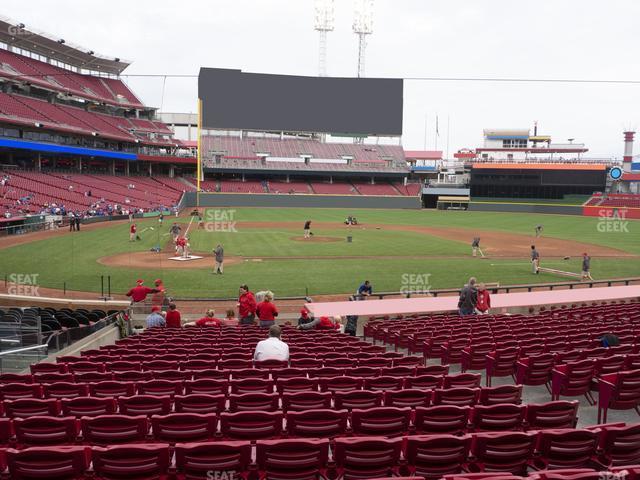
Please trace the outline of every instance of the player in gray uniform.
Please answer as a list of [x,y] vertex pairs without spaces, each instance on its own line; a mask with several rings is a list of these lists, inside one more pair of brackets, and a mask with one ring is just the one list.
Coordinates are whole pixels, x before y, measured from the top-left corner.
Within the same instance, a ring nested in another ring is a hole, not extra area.
[[590,261],[591,259],[589,255],[585,252],[584,254],[583,252],[582,267],[582,273],[581,280],[583,281],[588,280],[592,280],[593,282],[593,279],[590,273]]
[[532,273],[537,274],[539,274],[539,269],[540,257],[539,253],[536,249],[535,245],[532,245],[531,248]]
[[475,257],[477,256],[478,250],[480,250],[480,237],[474,237],[472,243],[472,256]]
[[541,237],[543,229],[543,225],[541,224],[537,224],[535,228],[535,236],[537,237]]

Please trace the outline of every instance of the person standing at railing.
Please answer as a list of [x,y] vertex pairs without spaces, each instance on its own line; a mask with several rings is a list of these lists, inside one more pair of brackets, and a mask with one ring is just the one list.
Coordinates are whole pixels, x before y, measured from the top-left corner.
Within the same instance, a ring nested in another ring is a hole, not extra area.
[[154,293],[158,293],[160,290],[147,287],[143,285],[144,281],[140,279],[136,281],[137,285],[129,290],[126,295],[131,298],[132,304],[141,302],[145,300],[148,295]]

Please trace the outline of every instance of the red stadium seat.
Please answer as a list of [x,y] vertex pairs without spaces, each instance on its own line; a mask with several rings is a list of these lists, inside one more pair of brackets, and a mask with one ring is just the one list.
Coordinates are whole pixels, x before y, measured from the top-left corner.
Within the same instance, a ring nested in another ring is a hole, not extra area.
[[462,387],[465,388],[475,388],[480,387],[481,379],[481,374],[465,373],[460,373],[462,374],[448,375],[444,376],[442,386],[443,389],[456,388]]
[[167,396],[135,395],[137,396],[125,397],[119,397],[118,400],[119,412],[128,415],[145,415],[149,416],[154,415],[166,415],[170,413],[171,409],[171,397]]
[[299,439],[293,440],[282,439],[278,440],[261,440],[257,442],[256,453],[256,461],[259,477],[287,480],[326,478],[326,471],[328,460],[329,441],[325,439]]
[[167,395],[182,395],[184,388],[183,381],[158,380],[150,380],[148,381],[137,383],[137,390],[140,395],[154,395],[158,396]]
[[405,378],[405,388],[426,389],[432,389],[439,388],[442,384],[444,376],[440,375],[424,374],[422,375],[418,375],[414,377],[409,377]]
[[603,375],[598,382],[599,391],[598,412],[598,422],[606,423],[608,409],[622,410],[633,409],[640,415],[640,370],[633,370],[621,372],[614,374]]
[[526,426],[527,430],[539,430],[552,429],[575,428],[577,421],[577,415],[579,402],[575,401],[556,401],[543,404],[528,404],[526,407]]
[[599,438],[599,445],[598,449],[600,453],[599,458],[603,466],[608,467],[621,467],[627,465],[636,465],[640,464],[640,424],[617,427],[603,426]]
[[470,407],[464,406],[464,407],[449,405],[438,405],[440,406],[422,407],[415,408],[415,418],[414,423],[416,432],[420,434],[448,434],[459,435],[465,433],[467,427],[470,411]]
[[[34,447],[21,450],[7,449],[6,455],[10,478],[17,480],[24,480],[41,478],[83,478],[89,467],[90,461],[90,450],[83,446],[51,446],[47,447]],[[55,477],[51,475],[55,471]]]
[[157,444],[130,444],[105,447],[92,447],[93,468],[98,478],[155,479],[163,479],[167,478],[170,464],[169,445]]
[[97,397],[108,397],[131,396],[135,394],[135,383],[131,382],[109,381],[101,382],[93,384],[89,384],[90,395]]
[[459,388],[437,389],[433,391],[432,402],[433,405],[445,405],[468,406],[472,406],[478,403],[480,392],[480,388],[463,388]]
[[319,382],[318,378],[295,377],[290,378],[283,378],[276,380],[276,391],[281,394],[285,392],[314,391],[318,391]]
[[202,414],[209,413],[214,413],[218,414],[225,410],[226,399],[225,395],[191,394],[182,396],[177,394],[174,398],[175,406],[175,411],[179,413],[198,413]]
[[594,406],[595,402],[591,394],[591,384],[595,374],[595,360],[581,360],[583,361],[572,362],[562,365],[557,365],[552,371],[552,400],[559,400],[561,396],[575,396],[584,395],[590,404]]
[[3,403],[5,415],[8,417],[21,417],[44,416],[58,416],[60,412],[60,405],[58,400],[54,399],[32,399],[22,398],[24,399],[8,400],[4,401]]
[[83,442],[93,445],[105,446],[122,443],[135,443],[144,442],[147,437],[149,429],[148,419],[145,415],[131,416],[119,414],[120,415],[99,415],[92,417],[82,417],[81,422]]
[[218,394],[227,395],[229,388],[229,384],[228,380],[204,378],[200,378],[198,379],[185,381],[184,384],[186,394],[201,394],[218,395]]
[[383,392],[366,390],[357,390],[341,391],[335,391],[334,396],[335,408],[340,409],[352,410],[355,409],[365,409],[382,406]]
[[495,349],[487,354],[486,359],[486,385],[491,386],[493,376],[494,377],[502,377],[511,376],[515,381],[516,363],[520,354],[520,347],[509,347],[507,348]]
[[319,378],[320,391],[324,392],[329,391],[333,393],[340,391],[347,391],[361,389],[364,379],[348,376],[336,376],[338,377],[324,378]]
[[251,443],[247,441],[226,441],[222,442],[180,443],[175,444],[175,466],[179,479],[205,478],[213,472],[225,472],[228,478],[241,478],[249,469],[251,462]]
[[425,478],[439,478],[443,475],[461,473],[464,465],[466,464],[471,444],[471,436],[465,436],[459,437],[451,435],[430,435],[426,436],[410,436],[407,441],[406,458],[410,474]]
[[40,384],[26,383],[7,383],[0,386],[0,399],[5,400],[11,400],[23,398],[42,398],[43,394],[42,391],[42,387]]
[[286,392],[281,395],[282,403],[282,408],[284,412],[295,411],[305,411],[311,409],[326,409],[331,408],[332,392],[319,392],[303,391],[301,392]]
[[337,438],[335,442],[334,459],[338,478],[371,478],[395,475],[397,471],[397,466],[400,458],[402,446],[402,438],[391,439],[376,437],[369,438]]
[[250,379],[236,380],[230,380],[230,391],[232,394],[251,393],[272,393],[274,390],[274,385],[272,380],[261,379],[257,378],[248,378]]
[[74,417],[31,416],[27,418],[16,418],[13,423],[16,437],[17,444],[21,446],[50,445],[54,445],[75,444],[79,431],[78,425]]
[[531,464],[535,469],[539,470],[573,468],[583,468],[593,466],[598,442],[598,433],[588,430],[543,430],[539,434],[536,450],[538,454]]
[[380,377],[368,378],[364,379],[363,387],[365,390],[380,391],[392,390],[401,389],[404,384],[404,379],[400,377],[378,376]]
[[535,386],[536,385],[547,385],[551,379],[551,372],[553,368],[555,359],[552,353],[544,353],[537,355],[532,355],[526,358],[520,358],[517,363],[516,370],[516,384]]
[[61,399],[62,414],[66,416],[83,417],[83,416],[92,417],[103,415],[115,414],[117,407],[117,403],[115,398],[87,397],[77,397],[70,399]]
[[419,407],[429,407],[431,400],[431,390],[423,389],[405,389],[401,390],[389,390],[384,393],[384,402],[385,406],[389,406],[401,408],[406,407],[414,408]]
[[189,442],[204,441],[212,439],[216,432],[217,428],[218,418],[216,414],[178,413],[173,413],[166,415],[153,415],[151,418],[151,423],[153,439],[159,442],[164,442],[173,444],[179,442]]
[[44,384],[43,387],[44,398],[68,398],[85,397],[89,395],[89,388],[87,384],[77,383],[58,382],[51,384]]
[[227,413],[220,414],[220,427],[221,433],[225,438],[251,440],[264,439],[268,439],[280,436],[282,432],[282,426],[283,414],[280,412],[247,412]]
[[253,411],[257,410],[264,411],[275,411],[279,410],[279,395],[276,393],[266,393],[256,392],[258,393],[233,394],[229,396],[229,412],[248,411]]
[[346,433],[348,412],[345,410],[336,410],[326,409],[324,410],[312,410],[296,412],[289,412],[286,414],[287,428],[287,434],[292,437],[332,438]]
[[472,459],[468,467],[471,472],[504,472],[519,475],[525,475],[527,470],[527,464],[534,452],[536,438],[535,434],[516,432],[506,432],[502,433],[490,433],[476,434],[473,439],[471,447],[471,453]]
[[366,409],[354,409],[351,413],[351,423],[354,434],[359,435],[392,436],[407,434],[409,429],[409,425],[411,412],[411,408],[381,407]]
[[480,393],[479,404],[484,405],[492,405],[504,403],[519,404],[521,403],[523,386],[519,385],[502,385],[504,386],[490,387],[482,387]]
[[469,421],[470,425],[470,431],[522,431],[525,414],[525,407],[520,405],[506,404],[498,404],[489,406],[476,405],[472,410]]

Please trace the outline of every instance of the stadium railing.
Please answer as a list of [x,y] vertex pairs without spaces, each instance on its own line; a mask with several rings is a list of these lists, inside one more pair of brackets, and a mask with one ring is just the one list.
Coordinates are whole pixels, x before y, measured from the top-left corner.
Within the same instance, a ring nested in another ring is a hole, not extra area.
[[18,334],[0,338],[0,345],[6,345],[20,346],[0,351],[0,373],[14,373],[27,369],[32,364],[37,363],[52,353],[57,352],[86,337],[106,327],[115,323],[121,311],[107,316],[91,325],[51,332],[41,333],[35,330],[28,332],[22,331]]

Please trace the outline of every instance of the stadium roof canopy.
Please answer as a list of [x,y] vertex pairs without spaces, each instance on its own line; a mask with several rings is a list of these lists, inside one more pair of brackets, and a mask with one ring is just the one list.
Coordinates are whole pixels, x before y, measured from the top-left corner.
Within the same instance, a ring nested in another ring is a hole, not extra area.
[[118,58],[109,57],[98,54],[89,49],[71,43],[66,40],[38,30],[29,28],[23,24],[15,21],[11,18],[0,15],[0,42],[4,43],[11,47],[23,49],[72,66],[80,70],[87,70],[114,75],[118,75],[128,67],[131,62]]

